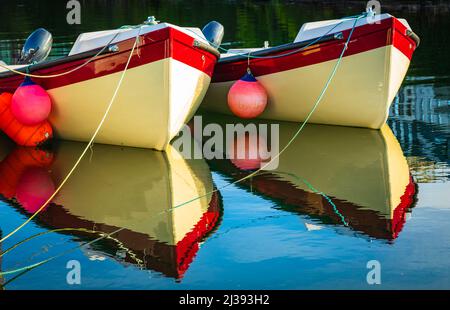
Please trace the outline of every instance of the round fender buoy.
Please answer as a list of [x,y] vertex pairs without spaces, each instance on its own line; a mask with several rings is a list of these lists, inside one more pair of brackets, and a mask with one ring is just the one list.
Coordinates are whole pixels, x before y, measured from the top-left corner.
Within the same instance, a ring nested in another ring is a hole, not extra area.
[[268,149],[266,145],[265,139],[256,134],[250,134],[248,132],[237,135],[232,143],[229,143],[230,147],[228,151],[228,155],[232,164],[241,170],[246,171],[250,171],[260,169],[264,161],[261,157],[260,150],[264,148]]
[[51,124],[47,121],[45,121],[33,126],[28,126],[24,125],[17,120],[12,113],[11,108],[12,95],[8,93],[4,93],[0,95],[0,129],[7,135],[17,144],[23,146],[36,146],[42,144],[53,137],[53,132]]
[[230,89],[227,96],[229,108],[233,114],[241,118],[248,119],[257,117],[265,110],[267,103],[267,93],[263,86],[255,79],[251,72],[247,72],[242,78],[234,83]]
[[53,181],[49,173],[46,169],[39,167],[34,167],[26,170],[20,178],[16,191],[16,199],[26,211],[32,214],[36,212],[54,192],[55,186]]
[[34,148],[24,147],[16,147],[0,164],[0,187],[0,194],[7,199],[11,199],[16,196],[17,186],[21,177],[25,171],[33,167],[48,167],[52,164],[54,156],[53,154],[47,151]]
[[28,77],[26,77],[24,82],[18,87],[13,96],[11,107],[12,112],[15,118],[21,123],[28,126],[32,126],[41,123],[47,119],[51,110],[51,100],[47,92],[40,86],[35,83]]

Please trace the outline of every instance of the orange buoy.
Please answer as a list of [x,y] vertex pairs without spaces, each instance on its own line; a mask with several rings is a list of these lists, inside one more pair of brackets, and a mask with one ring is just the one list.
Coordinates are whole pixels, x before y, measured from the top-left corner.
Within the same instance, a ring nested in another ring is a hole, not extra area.
[[7,135],[17,144],[23,146],[36,146],[42,144],[53,137],[53,132],[51,124],[47,121],[45,121],[39,124],[31,126],[27,126],[20,123],[14,116],[11,110],[11,104],[13,95],[9,93],[4,93],[0,95],[0,129]]
[[47,151],[33,148],[21,147],[16,147],[0,164],[0,195],[7,199],[11,199],[16,196],[17,188],[21,181],[22,177],[28,169],[39,168],[48,168],[52,163],[54,158],[53,154]]
[[234,83],[230,89],[227,96],[228,101],[228,105],[232,113],[240,118],[249,119],[257,117],[265,110],[267,103],[267,93],[263,86],[257,81],[249,70],[242,78]]

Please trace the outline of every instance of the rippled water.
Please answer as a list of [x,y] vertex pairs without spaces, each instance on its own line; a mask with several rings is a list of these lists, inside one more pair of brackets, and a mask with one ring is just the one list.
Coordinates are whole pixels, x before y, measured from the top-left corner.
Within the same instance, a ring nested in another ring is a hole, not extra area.
[[[236,185],[220,188],[248,174],[241,169],[250,163],[222,160],[180,160],[173,151],[165,155],[155,151],[95,145],[67,185],[44,212],[13,237],[1,244],[2,250],[7,250],[22,240],[41,234],[0,257],[0,271],[6,271],[33,264],[55,255],[59,257],[28,272],[4,276],[0,281],[5,289],[47,288],[56,289],[124,288],[128,289],[245,288],[291,289],[296,288],[353,288],[357,289],[450,288],[450,215],[449,150],[450,80],[449,41],[450,5],[385,5],[382,9],[406,18],[422,40],[413,60],[404,85],[393,103],[387,127],[380,131],[309,124],[298,139],[280,159],[279,168]],[[203,1],[194,2],[170,1],[107,1],[85,1],[81,26],[68,26],[65,22],[65,7],[58,2],[44,1],[2,1],[0,37],[0,58],[8,62],[16,58],[23,40],[35,27],[44,26],[55,34],[55,47],[51,57],[58,57],[66,53],[79,32],[111,28],[140,22],[148,14],[176,24],[201,26],[211,19],[220,21],[227,27],[225,40],[233,46],[260,45],[267,39],[274,45],[292,41],[303,22],[356,14],[365,6],[359,2],[316,4],[276,1],[241,2]],[[50,190],[61,181],[85,144],[63,141],[50,150],[33,150],[15,147],[6,138],[0,137],[0,231],[7,234],[29,217],[37,205],[35,197],[27,192],[27,184],[38,182],[42,194]],[[382,285],[374,287],[366,284],[367,264],[371,260],[379,260],[382,268]],[[70,287],[66,281],[68,260],[78,260],[82,267],[82,285]],[[298,125],[293,123],[280,123],[281,147],[291,137]],[[207,195],[195,202],[170,211],[170,206],[210,192],[215,188],[222,189],[215,195]],[[223,124],[231,119],[218,115],[208,115],[205,120]],[[111,236],[81,249],[80,245],[112,232]]]

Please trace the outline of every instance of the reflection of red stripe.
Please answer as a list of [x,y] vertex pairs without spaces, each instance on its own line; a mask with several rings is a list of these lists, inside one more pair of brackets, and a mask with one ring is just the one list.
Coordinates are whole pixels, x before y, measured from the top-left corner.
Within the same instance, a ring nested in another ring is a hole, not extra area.
[[[101,232],[108,234],[114,232],[114,239],[104,239],[101,243],[103,247],[97,250],[114,255],[118,249],[116,240],[123,244],[133,252],[136,256],[131,256],[129,252],[122,260],[126,262],[136,265],[136,258],[144,262],[146,269],[152,269],[174,278],[181,279],[198,252],[201,242],[214,230],[219,226],[222,213],[222,203],[219,192],[214,192],[209,203],[208,209],[202,216],[189,233],[175,245],[169,245],[156,239],[150,238],[147,234],[130,230],[124,228],[118,232],[119,227],[100,223],[96,223],[72,214],[61,205],[50,204],[46,210],[38,216],[39,223],[52,228],[62,228],[66,227],[79,228]],[[92,239],[96,237],[87,232],[77,231],[65,232],[65,233]],[[8,197],[4,194],[12,187],[7,185],[5,193],[0,192],[5,198],[10,199],[15,195],[15,186],[12,193]],[[19,210],[24,211],[22,207],[14,203],[13,206],[19,208]],[[32,154],[38,160],[37,156],[42,154]],[[3,163],[0,163],[0,170],[1,170]],[[0,177],[0,185],[2,185]]]
[[[342,224],[342,219],[330,203],[321,195],[304,190],[275,174],[271,174],[257,175],[250,180],[242,181],[242,186],[251,186],[253,192],[262,194],[266,197],[277,200],[282,203],[280,209],[307,215],[313,218],[319,218],[322,223],[327,224]],[[405,190],[400,199],[399,205],[395,207],[392,218],[387,218],[378,212],[329,195],[333,202],[352,230],[357,231],[374,238],[391,241],[397,238],[402,229],[405,222],[406,212],[414,206],[415,188],[414,180],[411,176],[409,182],[405,187]],[[229,161],[213,161],[215,169],[233,177],[233,179],[239,179],[248,176],[248,172],[242,171],[237,168]]]
[[202,217],[192,230],[184,236],[185,237],[176,244],[176,256],[178,273],[178,277],[181,278],[193,260],[199,248],[199,244],[206,236],[209,233],[215,228],[220,217],[220,209],[219,195],[215,191],[211,199],[211,200],[209,209],[204,213]]
[[[172,27],[166,27],[143,35],[134,56],[130,61],[129,69],[137,67],[170,57],[199,70],[211,76],[217,59],[215,56],[208,52],[193,46],[194,38]],[[68,85],[115,73],[120,72],[124,69],[134,42],[136,38],[131,38],[117,44],[121,52],[100,56],[86,66],[73,73],[61,77],[46,79],[33,79],[46,89],[51,89]],[[31,73],[38,75],[46,75],[64,73],[86,62],[87,58],[84,59],[78,60],[48,68],[39,70]],[[20,75],[2,79],[1,84],[0,91],[14,91],[24,79]]]
[[[368,24],[355,28],[345,56],[349,56],[393,44],[397,48],[410,59],[414,50],[416,47],[416,43],[406,35],[407,28],[399,21],[395,18],[388,18],[383,20],[378,24]],[[314,45],[301,52],[290,55],[284,57],[268,59],[251,59],[251,72],[256,76],[264,75],[284,71],[337,59],[340,55],[351,30],[343,31],[344,39],[338,41],[334,40]],[[218,63],[214,72],[213,82],[220,82],[237,80],[245,74],[247,67],[247,59],[228,63]],[[271,55],[280,55],[289,53],[289,50],[270,54]]]
[[53,161],[53,155],[50,153],[39,149],[23,147],[16,147],[0,164],[0,195],[7,199],[11,199],[15,197],[16,192],[16,188],[23,173],[30,168],[39,167],[49,167]]
[[391,222],[392,228],[392,239],[396,239],[401,231],[403,227],[406,220],[406,212],[411,206],[413,204],[416,191],[414,181],[411,175],[410,181],[405,190],[404,194],[401,196],[399,205],[395,209],[393,213],[393,217]]

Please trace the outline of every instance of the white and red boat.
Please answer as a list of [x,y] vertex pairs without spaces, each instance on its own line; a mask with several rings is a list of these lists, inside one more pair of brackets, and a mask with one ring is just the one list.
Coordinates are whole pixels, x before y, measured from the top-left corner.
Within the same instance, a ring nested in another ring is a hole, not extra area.
[[354,31],[341,63],[323,99],[309,121],[316,123],[362,127],[380,129],[386,120],[389,108],[406,74],[414,51],[420,42],[405,19],[398,19],[388,14],[362,17],[355,25],[355,18],[332,20],[307,23],[303,25],[293,43],[272,47],[249,49],[229,50],[226,54],[222,54],[214,72],[213,79],[202,106],[206,109],[224,113],[230,113],[227,104],[227,94],[232,84],[246,73],[249,62],[252,73],[268,92],[268,105],[260,118],[291,121],[304,121],[316,102],[336,63],[354,26]]
[[[122,148],[117,146],[97,144],[93,150],[92,157],[83,159],[78,167],[79,171],[46,208],[35,218],[35,222],[43,227],[55,229],[71,227],[75,229],[64,233],[70,234],[82,239],[93,240],[104,234],[111,234],[110,238],[99,239],[98,246],[83,248],[84,253],[90,257],[96,256],[100,257],[109,256],[126,265],[136,265],[143,269],[154,270],[176,279],[182,278],[200,249],[200,244],[219,227],[222,216],[222,200],[219,192],[215,191],[212,176],[207,164],[204,160],[186,160],[170,145],[165,152],[136,148]],[[84,143],[65,141],[60,142],[54,152],[35,148],[13,147],[0,137],[0,199],[5,200],[26,216],[33,215],[51,191],[45,190],[59,183],[71,168],[74,160],[84,147]],[[173,208],[195,197],[202,197],[177,208]],[[33,176],[37,183],[23,181],[29,180],[28,176]],[[25,187],[29,196],[21,195]]]
[[[313,124],[306,126],[299,137],[293,142],[289,142],[298,129],[298,124],[291,122],[259,120],[243,121],[237,118],[221,114],[208,113],[203,116],[204,124],[219,124],[225,133],[228,124],[243,123],[244,127],[250,124],[279,126],[278,139],[269,141],[267,132],[260,131],[257,133],[245,131],[233,137],[231,145],[243,144],[245,157],[227,160],[210,160],[209,165],[213,171],[221,173],[235,181],[247,178],[237,185],[247,189],[253,193],[273,200],[279,209],[308,216],[316,226],[332,225],[337,228],[344,226],[370,237],[390,241],[395,240],[399,235],[416,200],[416,185],[410,173],[408,162],[397,139],[386,123],[379,131],[362,128]],[[277,160],[278,164],[249,177],[255,170],[265,166],[269,160]],[[278,145],[274,149],[281,150],[289,143],[289,147],[282,153],[268,154],[266,150],[273,149],[275,140]],[[225,157],[230,148],[220,150]]]
[[[159,23],[152,21],[139,27],[84,33],[79,36],[67,57],[30,65],[28,69],[29,73],[36,75],[53,75],[69,71],[80,66],[93,58],[87,65],[69,74],[49,79],[38,78],[32,79],[47,90],[53,102],[53,108],[50,119],[57,136],[63,139],[79,141],[86,141],[90,139],[104,114],[123,72],[137,37],[138,43],[134,51],[123,82],[113,107],[96,139],[100,143],[157,149],[164,150],[170,141],[195,112],[202,100],[209,86],[214,67],[219,56],[217,50],[209,44],[201,30],[197,28],[183,28],[167,23]],[[13,92],[23,82],[23,77],[0,67],[0,92]],[[11,68],[25,72],[27,65],[18,65]]]

